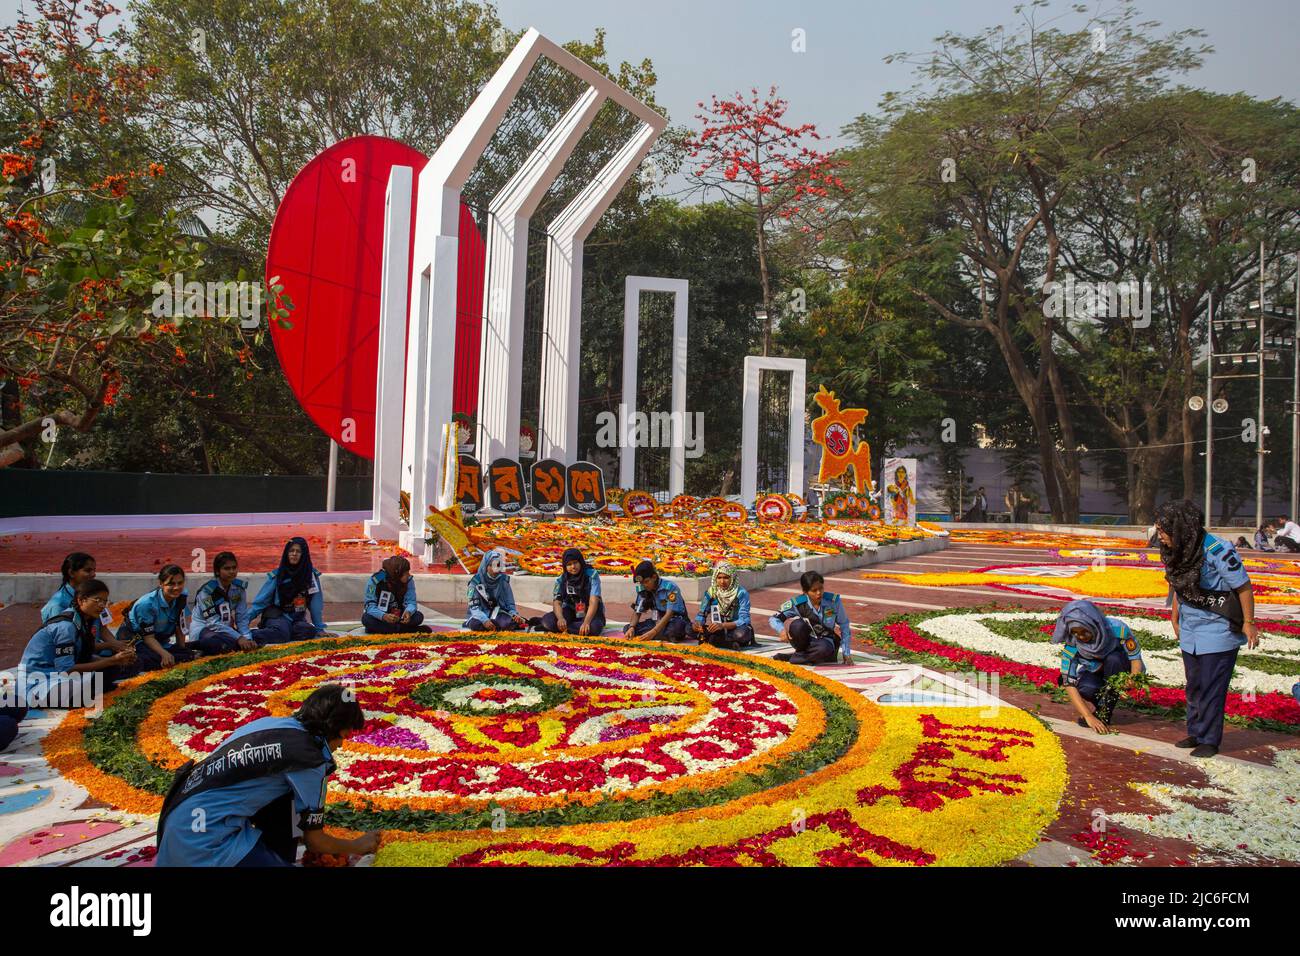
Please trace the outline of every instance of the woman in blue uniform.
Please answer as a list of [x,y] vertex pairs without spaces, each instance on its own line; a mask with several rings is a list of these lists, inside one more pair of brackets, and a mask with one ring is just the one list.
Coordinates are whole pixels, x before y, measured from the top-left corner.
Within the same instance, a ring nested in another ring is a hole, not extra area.
[[259,644],[275,644],[307,640],[321,635],[325,630],[323,611],[323,593],[319,575],[313,567],[307,542],[303,537],[293,537],[285,545],[278,569],[268,573],[266,581],[254,600],[250,610],[250,618],[256,620],[259,615],[263,618],[257,637]]
[[295,816],[308,850],[323,854],[367,854],[377,850],[381,834],[372,831],[350,840],[330,835],[323,830],[327,779],[336,770],[332,755],[347,737],[365,725],[365,716],[350,691],[334,683],[313,690],[292,717],[262,717],[236,729],[217,749],[197,763],[191,761],[178,770],[159,816],[156,866],[292,866],[296,855]]
[[1222,741],[1226,697],[1239,649],[1243,644],[1254,650],[1260,640],[1255,622],[1252,583],[1232,545],[1207,532],[1201,510],[1190,499],[1166,503],[1156,514],[1161,559],[1172,595],[1171,621],[1179,642],[1185,669],[1188,736],[1176,744],[1196,757],[1213,757]]
[[692,626],[702,642],[707,642],[714,646],[734,649],[756,644],[750,616],[750,596],[747,590],[739,585],[734,567],[725,560],[714,566],[710,587],[706,592]]
[[67,610],[71,607],[77,585],[95,578],[97,571],[95,559],[91,555],[81,552],[74,552],[67,555],[62,563],[61,569],[62,583],[43,607],[41,613],[41,620],[44,624],[53,616]]
[[248,583],[238,577],[238,561],[233,553],[225,551],[218,554],[213,561],[213,577],[203,584],[196,594],[191,622],[191,640],[206,657],[236,651],[254,650],[259,646],[251,629],[247,597]]
[[846,663],[851,662],[850,623],[840,597],[825,590],[824,579],[820,572],[808,571],[799,578],[803,594],[784,603],[777,613],[769,619],[770,626],[783,640],[791,644],[793,652],[774,655],[777,659],[799,664],[835,663],[838,648],[842,652]]
[[139,671],[135,653],[129,646],[106,657],[95,656],[97,634],[102,627],[101,616],[108,603],[109,589],[102,581],[91,579],[78,585],[71,607],[55,615],[31,637],[21,658],[20,671],[23,678],[22,702],[31,707],[85,706],[93,704],[96,696],[95,675],[101,672],[105,690],[111,688],[115,682]]
[[687,609],[680,589],[670,582],[663,582],[651,560],[643,560],[634,570],[635,595],[632,607],[633,619],[624,628],[624,636],[657,640],[667,640],[676,643],[685,638],[689,627]]
[[467,587],[468,616],[464,624],[467,629],[475,631],[516,630],[525,626],[525,620],[518,614],[505,564],[504,551],[494,548],[485,555]]
[[[97,571],[95,559],[91,555],[81,552],[73,552],[66,556],[61,567],[62,584],[41,609],[41,622],[46,624],[55,616],[71,608],[77,587],[81,584],[95,579]],[[117,640],[107,627],[111,617],[106,609],[101,619],[102,626],[95,629],[96,645],[92,653],[106,657],[127,649],[131,646],[129,642]]]
[[540,623],[543,631],[564,633],[574,631],[583,636],[602,633],[606,624],[599,573],[587,563],[581,551],[576,548],[568,548],[562,554],[562,572],[556,579],[553,590],[552,609],[543,616]]
[[1139,674],[1146,671],[1136,634],[1123,621],[1105,615],[1097,605],[1087,600],[1074,600],[1064,606],[1055,624],[1051,643],[1062,645],[1059,683],[1065,687],[1068,698],[1079,715],[1077,723],[1103,734],[1110,732],[1109,723],[1119,695],[1107,684],[1111,677],[1123,673]]
[[432,628],[423,624],[423,615],[418,609],[418,602],[409,560],[403,556],[395,555],[384,560],[380,570],[373,574],[368,583],[362,620],[366,633],[388,634],[407,633],[432,633]]
[[158,575],[159,586],[136,600],[127,613],[118,637],[132,636],[136,641],[136,655],[142,670],[150,671],[193,660],[199,652],[199,648],[189,643],[188,595],[185,589],[185,573],[177,564],[163,566]]

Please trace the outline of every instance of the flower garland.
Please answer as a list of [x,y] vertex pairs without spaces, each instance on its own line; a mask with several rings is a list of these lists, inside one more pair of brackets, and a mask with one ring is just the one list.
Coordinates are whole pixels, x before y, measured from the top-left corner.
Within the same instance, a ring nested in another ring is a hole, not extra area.
[[233,728],[265,714],[287,714],[320,682],[340,682],[353,689],[367,716],[367,726],[338,750],[328,795],[327,824],[347,830],[384,829],[379,865],[992,865],[1029,850],[1055,814],[1065,783],[1065,760],[1054,735],[1018,709],[880,707],[844,685],[809,669],[711,648],[673,648],[633,641],[512,635],[507,639],[460,633],[431,637],[341,638],[207,659],[134,678],[112,693],[96,721],[72,712],[46,740],[47,759],[103,803],[141,813],[157,812],[175,765],[211,751]]

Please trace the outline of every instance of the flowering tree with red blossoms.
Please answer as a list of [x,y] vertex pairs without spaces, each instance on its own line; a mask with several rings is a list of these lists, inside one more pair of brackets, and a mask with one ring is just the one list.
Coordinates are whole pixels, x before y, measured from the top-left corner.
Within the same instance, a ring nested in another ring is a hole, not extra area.
[[38,439],[51,443],[60,428],[86,431],[137,382],[167,383],[180,390],[219,352],[244,360],[250,349],[230,323],[153,315],[154,284],[179,272],[195,278],[203,270],[205,246],[185,233],[158,190],[166,171],[140,136],[139,119],[152,101],[158,69],[130,61],[121,34],[106,35],[104,21],[119,12],[103,0],[37,0],[34,18],[21,13],[17,23],[0,29],[0,206],[0,410],[0,468],[27,457]]
[[[769,227],[777,223],[790,223],[811,207],[817,214],[825,211],[822,204],[832,191],[845,189],[835,170],[841,165],[833,152],[822,152],[806,144],[821,138],[813,123],[791,126],[783,121],[789,104],[773,86],[763,98],[755,87],[747,99],[740,93],[727,100],[713,95],[710,106],[698,102],[701,130],[684,144],[692,157],[700,160],[693,174],[704,188],[719,190],[731,203],[753,207],[765,318],[764,355],[770,351],[773,309],[773,296],[769,266]],[[801,231],[810,232],[813,227],[804,224]]]

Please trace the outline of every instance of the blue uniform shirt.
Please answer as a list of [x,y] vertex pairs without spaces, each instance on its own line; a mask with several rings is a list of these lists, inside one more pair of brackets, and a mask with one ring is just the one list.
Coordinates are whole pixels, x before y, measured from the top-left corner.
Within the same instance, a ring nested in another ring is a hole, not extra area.
[[191,632],[196,635],[208,626],[225,625],[247,638],[251,636],[249,607],[247,600],[248,583],[244,580],[236,578],[224,594],[221,590],[219,579],[213,577],[203,584],[196,595],[191,624]]
[[88,654],[86,642],[92,647],[101,626],[98,621],[88,622],[75,610],[69,619],[52,620],[40,628],[29,640],[21,659],[20,666],[24,672],[51,674],[71,672],[80,655]]
[[73,605],[74,590],[71,584],[65,583],[54,593],[41,610],[41,620],[43,624],[48,623],[50,618],[67,610]]
[[[734,620],[737,626],[751,626],[751,601],[749,593],[745,588],[740,587],[733,618],[723,617],[722,620],[728,622]],[[711,609],[717,603],[707,591],[701,601],[700,608],[695,618],[696,622],[707,627],[711,619]]]
[[[394,591],[387,578],[387,572],[381,569],[370,577],[365,596],[365,612],[379,619],[386,613],[394,612],[399,614],[404,611],[413,615],[418,609],[418,604],[414,576],[407,583],[402,608],[398,609],[392,604]],[[381,603],[385,593],[389,595],[387,605]]]
[[[250,824],[251,817],[270,803],[288,793],[292,794],[295,812],[322,813],[325,803],[327,775],[332,759],[328,746],[322,745],[321,763],[318,767],[259,777],[229,786],[200,792],[180,802],[169,815],[155,862],[159,866],[234,866],[248,854],[260,837],[260,832]],[[274,729],[301,729],[301,725],[294,717],[264,717],[239,727],[225,740],[232,741],[251,733]],[[195,827],[195,821],[202,819],[203,827]]]
[[[1066,642],[1062,647],[1060,670],[1064,685],[1077,686],[1080,675],[1084,673],[1095,673],[1101,671],[1105,660],[1082,656],[1076,645]],[[1127,624],[1115,618],[1107,617],[1107,621],[1112,633],[1119,642],[1119,648],[1124,651],[1130,661],[1142,661],[1140,645],[1136,635]],[[1144,663],[1141,671],[1146,670]]]
[[[306,594],[297,596],[302,600],[287,608],[281,608],[284,613],[294,618],[300,618],[309,614],[318,634],[326,629],[323,612],[323,592],[319,573],[313,567],[312,574],[312,581]],[[276,582],[277,571],[267,573],[267,579],[251,605],[249,615],[252,620],[256,618],[270,606],[278,606]]]
[[[677,613],[685,617],[688,612],[680,590],[677,586],[660,578],[659,585],[653,596],[653,606],[660,614]],[[639,584],[635,587],[638,598],[645,591]],[[633,608],[637,607],[634,602]]]
[[495,613],[503,613],[513,617],[517,612],[509,577],[503,571],[494,585],[484,587],[487,592],[486,597],[478,591],[477,577],[471,577],[467,585],[467,597],[468,619],[483,622]]
[[[850,632],[850,623],[839,595],[824,590],[819,610],[823,626],[829,630],[835,626],[839,626],[843,641],[848,641]],[[769,619],[769,625],[778,636],[784,632],[784,621],[800,616],[799,605],[809,604],[809,598],[805,593],[784,603],[775,615]]]
[[[1181,651],[1195,655],[1216,653],[1234,650],[1246,643],[1245,635],[1232,632],[1227,618],[1208,610],[1187,605],[1179,601],[1179,630]],[[1207,533],[1204,540],[1204,552],[1199,584],[1202,589],[1222,591],[1235,590],[1249,583],[1249,578],[1235,550],[1231,544]]]
[[594,568],[588,567],[587,574],[589,585],[589,595],[588,602],[581,601],[578,595],[567,594],[566,574],[557,575],[553,588],[552,601],[558,601],[564,606],[573,606],[577,617],[581,618],[585,616],[590,597],[597,597],[601,595],[601,586],[600,575]]
[[140,638],[153,636],[161,645],[166,646],[170,643],[183,644],[187,638],[183,632],[188,627],[187,592],[183,591],[173,602],[167,602],[160,587],[136,600],[130,609],[127,616],[130,626]]

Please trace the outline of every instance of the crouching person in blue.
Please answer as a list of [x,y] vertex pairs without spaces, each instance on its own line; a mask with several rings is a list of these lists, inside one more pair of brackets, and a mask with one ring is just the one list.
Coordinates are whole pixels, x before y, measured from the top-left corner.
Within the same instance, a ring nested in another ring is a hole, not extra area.
[[739,585],[734,567],[726,561],[717,563],[712,573],[711,585],[704,596],[692,627],[701,640],[717,647],[736,649],[756,644],[750,616],[750,597],[748,591]]
[[107,657],[96,656],[97,637],[103,626],[101,618],[107,606],[110,589],[102,582],[92,579],[78,585],[71,607],[54,615],[29,640],[20,661],[19,703],[32,707],[78,707],[91,705],[97,697],[96,689],[111,689],[116,681],[134,675],[139,669],[135,652],[130,646]]
[[308,850],[324,854],[367,854],[378,848],[380,832],[369,832],[349,841],[323,831],[327,779],[336,770],[332,755],[349,735],[365,726],[364,714],[351,693],[338,684],[327,684],[316,689],[291,717],[263,717],[236,729],[217,749],[197,763],[191,761],[178,769],[159,816],[156,866],[292,866],[296,856],[295,820]]
[[673,583],[661,581],[653,562],[644,559],[635,569],[633,576],[636,588],[634,601],[632,605],[633,620],[623,628],[625,637],[641,637],[653,640],[669,640],[675,643],[685,639],[688,628],[688,612],[680,590]]
[[499,549],[493,549],[484,556],[467,587],[468,616],[464,624],[465,628],[475,631],[519,630],[525,626],[526,621],[518,614],[505,564],[504,552]]
[[1186,675],[1187,737],[1175,744],[1197,758],[1214,757],[1222,740],[1226,698],[1239,650],[1243,644],[1253,649],[1259,644],[1251,581],[1232,545],[1206,532],[1203,512],[1188,499],[1164,504],[1155,516],[1161,559],[1172,594],[1171,621],[1181,649]]
[[850,659],[850,623],[840,597],[825,590],[824,579],[820,572],[808,571],[800,577],[802,595],[785,602],[777,613],[768,620],[775,633],[792,646],[793,652],[774,655],[776,659],[799,664],[835,663],[838,650],[843,651],[847,663]]
[[278,568],[268,574],[250,609],[250,618],[255,620],[261,615],[261,626],[255,636],[259,644],[277,644],[308,640],[321,635],[325,630],[323,593],[319,575],[312,564],[307,541],[301,537],[293,537],[285,545]]
[[1079,716],[1078,723],[1102,734],[1110,732],[1110,720],[1119,695],[1108,683],[1110,677],[1126,673],[1139,674],[1146,671],[1136,634],[1124,622],[1107,616],[1090,600],[1074,600],[1064,606],[1055,624],[1052,643],[1062,645],[1059,683],[1065,687],[1068,698]]
[[362,620],[366,634],[431,633],[433,629],[423,624],[423,615],[418,609],[418,602],[409,560],[397,554],[384,560],[381,569],[373,574],[368,583]]
[[196,594],[191,624],[192,643],[206,656],[238,651],[256,650],[258,646],[250,627],[250,616],[247,598],[248,582],[238,578],[238,563],[234,554],[228,551],[217,554],[213,563],[214,577],[205,583]]
[[188,642],[189,622],[184,571],[176,564],[163,566],[158,575],[159,586],[133,603],[126,615],[117,637],[132,637],[136,642],[135,653],[141,669],[149,671],[168,668],[180,663],[191,661],[200,654],[198,646]]
[[583,636],[602,633],[606,624],[599,573],[587,563],[581,551],[575,547],[564,550],[561,560],[563,571],[556,579],[553,590],[552,609],[541,618],[540,624],[543,631],[564,633],[574,631]]

